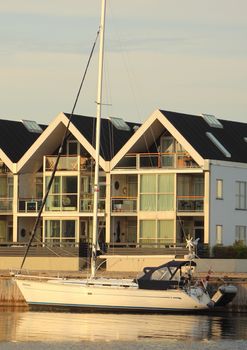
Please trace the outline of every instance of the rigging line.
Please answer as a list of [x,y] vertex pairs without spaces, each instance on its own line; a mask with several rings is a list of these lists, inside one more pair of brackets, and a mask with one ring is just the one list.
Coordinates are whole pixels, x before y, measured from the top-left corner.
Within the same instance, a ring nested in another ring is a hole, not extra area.
[[180,216],[177,216],[180,227],[182,231],[183,237],[186,243],[186,239],[187,239],[183,224]]
[[147,153],[148,151],[150,163],[153,168],[154,165],[153,160],[150,154],[149,155],[150,151],[148,144],[147,139],[145,135],[145,132],[143,135],[144,142],[146,147]]
[[110,128],[109,132],[110,136],[111,148],[111,154],[112,158],[114,157],[115,153],[115,147],[114,136],[113,125],[109,120],[109,128]]
[[156,149],[157,153],[158,152],[158,148],[157,139],[155,137],[153,130],[153,125],[150,126],[150,131],[152,135]]
[[62,255],[61,253],[65,253],[70,256],[75,256],[77,255],[72,253],[68,250],[64,249],[60,247],[59,246],[60,250],[60,253],[57,253],[55,250],[48,246],[47,242],[43,242],[39,239],[36,237],[34,237],[35,241],[36,241],[41,244],[43,245],[50,251],[55,255],[59,257],[63,256]]
[[81,92],[82,86],[83,86],[88,69],[96,44],[100,32],[100,28],[99,28],[96,35],[87,63],[81,82],[79,88],[72,110],[68,119],[68,123],[63,136],[62,141],[59,148],[54,166],[47,188],[45,195],[42,200],[42,202],[34,225],[32,231],[26,250],[21,264],[20,271],[21,271],[26,259],[29,250],[33,240],[36,233],[37,228],[40,221],[41,215],[53,182],[58,165],[59,160],[61,156],[64,145],[69,133],[69,127],[71,123],[72,118]]
[[44,243],[39,239],[36,237],[35,236],[35,240],[40,243],[44,244],[46,248],[50,251],[55,255],[59,257],[62,256],[60,255],[53,250],[47,245],[45,244],[47,243]]
[[[127,75],[127,83],[129,84],[130,90],[129,95],[132,99],[132,103],[133,103],[136,110],[136,112],[140,121],[140,114],[141,116],[140,110],[140,106],[138,102],[137,97],[138,97],[135,92],[137,89],[137,85],[133,82],[137,80],[133,73],[134,72],[129,69],[130,64],[129,63],[129,55],[123,43],[124,42],[123,37],[120,32],[118,27],[115,25],[116,21],[113,21],[114,26],[113,27],[114,31],[113,32],[115,39],[118,44],[119,51],[122,57],[123,66],[127,72],[126,77]],[[109,0],[109,13],[113,13],[111,5],[111,3]],[[140,87],[139,86],[138,91],[140,91]]]
[[107,105],[107,112],[106,114],[108,127],[109,143],[109,155],[111,159],[113,158],[114,154],[114,148],[113,137],[111,132],[112,126],[112,124],[110,120],[110,109],[109,107],[113,105],[109,103],[112,101],[112,96],[110,82],[110,77],[109,70],[108,65],[109,67],[108,61],[108,57],[105,53],[105,57],[104,62],[105,62],[104,66],[105,86],[106,97]]

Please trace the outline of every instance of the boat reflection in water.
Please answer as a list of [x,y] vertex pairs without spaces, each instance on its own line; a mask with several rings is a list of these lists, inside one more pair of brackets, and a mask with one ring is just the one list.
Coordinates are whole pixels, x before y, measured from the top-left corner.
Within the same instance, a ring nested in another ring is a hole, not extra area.
[[38,312],[18,312],[6,311],[0,313],[0,341],[19,341],[23,342],[36,341],[48,342],[81,341],[134,341],[142,339],[159,339],[187,341],[196,340],[244,339],[247,339],[246,328],[247,316],[231,315],[225,315],[227,317],[203,315],[142,315],[134,314],[130,315],[126,314],[102,314],[86,313],[82,314],[60,313]]

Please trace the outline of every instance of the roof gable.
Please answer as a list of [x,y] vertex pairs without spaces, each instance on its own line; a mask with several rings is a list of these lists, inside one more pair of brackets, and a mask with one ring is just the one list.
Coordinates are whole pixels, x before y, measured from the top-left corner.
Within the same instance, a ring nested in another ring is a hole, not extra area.
[[[2,150],[13,163],[16,163],[32,145],[40,135],[39,133],[34,133],[27,130],[23,123],[19,121],[15,121],[5,120],[1,119],[0,122],[0,147]],[[44,130],[46,127],[46,125],[39,125]]]
[[[204,159],[209,159],[229,161],[236,162],[247,163],[247,144],[244,139],[247,134],[247,124],[238,122],[218,119],[223,126],[223,128],[218,128],[210,127],[206,121],[201,116],[191,115],[162,110],[160,111],[179,132]],[[232,157],[227,157],[209,138],[206,133],[211,133],[230,154]]]
[[[125,130],[121,130],[117,129],[109,119],[101,118],[101,133],[100,154],[105,161],[111,160],[115,155],[132,136],[135,132],[134,127],[141,125],[136,123],[126,122],[126,124],[130,127],[129,131]],[[91,117],[79,115],[73,115],[71,121],[71,122],[86,139],[95,149],[95,139],[96,121],[96,117]],[[70,114],[64,113],[69,119]]]

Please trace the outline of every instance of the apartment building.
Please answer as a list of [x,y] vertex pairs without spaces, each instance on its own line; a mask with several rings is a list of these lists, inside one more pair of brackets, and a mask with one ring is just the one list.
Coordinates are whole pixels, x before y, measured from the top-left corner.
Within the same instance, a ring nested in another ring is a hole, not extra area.
[[[212,247],[217,244],[230,245],[237,240],[246,244],[247,210],[247,124],[219,119],[212,115],[205,114],[196,116],[160,110],[156,110],[142,125],[135,123],[126,122],[118,118],[102,119],[101,130],[99,209],[99,243],[111,245],[150,246],[158,248],[165,246],[173,246],[185,242],[186,237],[191,236]],[[47,127],[30,121],[17,122],[0,120],[0,242],[24,242],[28,240],[56,160],[56,155],[69,119],[67,113],[60,113]],[[92,233],[94,168],[95,150],[95,118],[74,115],[69,126],[69,132],[52,186],[42,214],[36,237],[37,241],[52,244],[90,242]]]

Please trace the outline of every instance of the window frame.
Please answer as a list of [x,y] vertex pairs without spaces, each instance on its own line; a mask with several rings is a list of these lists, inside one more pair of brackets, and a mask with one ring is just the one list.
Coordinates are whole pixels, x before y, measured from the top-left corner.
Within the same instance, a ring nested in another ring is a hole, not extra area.
[[[247,234],[247,229],[245,225],[236,225],[235,228],[235,238],[236,242],[242,242],[245,246],[247,242],[246,238]],[[240,236],[243,234],[243,237]],[[243,230],[243,232],[240,231]]]
[[219,224],[217,224],[216,227],[216,245],[222,245],[223,243],[223,225]]
[[235,184],[235,201],[236,199],[235,208],[237,210],[247,210],[247,182],[245,181],[236,181]]
[[218,200],[222,200],[223,198],[223,179],[216,179],[216,199]]

